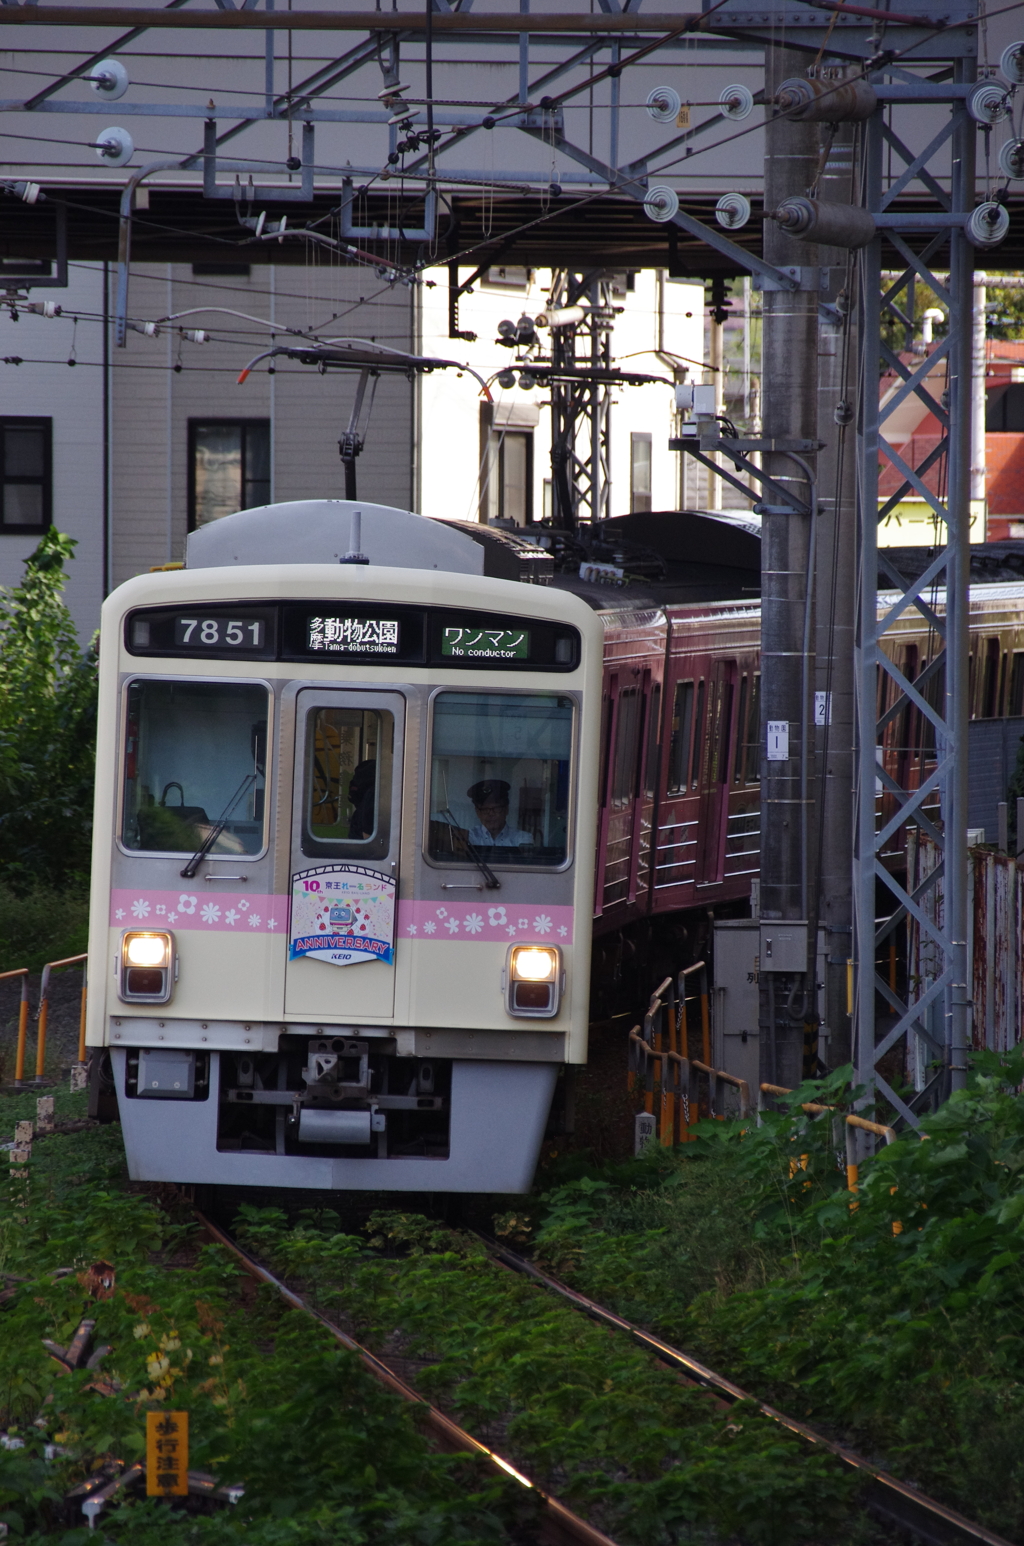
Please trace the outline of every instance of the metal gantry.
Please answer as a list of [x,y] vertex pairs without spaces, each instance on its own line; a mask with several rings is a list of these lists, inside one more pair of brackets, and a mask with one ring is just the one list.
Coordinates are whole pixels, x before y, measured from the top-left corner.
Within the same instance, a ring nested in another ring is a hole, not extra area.
[[574,326],[552,329],[551,382],[553,524],[571,531],[584,522],[597,522],[611,515],[610,429],[612,361],[611,338],[613,315],[609,282],[597,276],[562,271],[556,274],[549,303],[552,309],[573,307],[585,302],[584,317]]
[[[861,398],[858,440],[860,549],[856,695],[859,739],[854,898],[857,972],[855,1059],[859,1081],[880,1092],[911,1126],[924,1106],[964,1084],[970,1035],[970,1006],[967,982],[967,758],[973,250],[966,228],[975,208],[975,158],[978,124],[969,112],[976,69],[970,28],[950,36],[961,45],[949,63],[949,82],[926,87],[895,67],[873,76],[897,98],[927,91],[945,110],[945,122],[924,149],[906,145],[881,112],[867,122],[864,147],[865,202],[905,265],[895,280],[883,281],[881,230],[861,257]],[[936,518],[936,553],[917,581],[907,586],[877,544],[878,525],[908,493],[925,500]],[[902,330],[918,286],[926,286],[947,312],[948,332],[936,350],[908,363],[885,341],[883,329],[890,318]],[[902,996],[876,967],[877,952],[903,923],[919,932],[930,971],[909,978]],[[941,436],[916,463],[888,437],[886,428],[913,393],[941,425]],[[933,1075],[914,1099],[905,1100],[878,1066],[905,1036],[925,1042]],[[883,857],[899,830],[914,827],[935,846],[937,860],[921,880],[912,868],[904,886]],[[884,758],[886,728],[913,709],[929,731],[916,760]],[[901,656],[895,632],[899,620],[917,612],[936,642],[920,673]],[[893,199],[916,178],[943,205],[943,212],[916,220],[891,213]],[[896,469],[898,488],[879,505],[880,467]],[[879,379],[886,367],[901,384],[879,405]],[[879,1039],[876,1003],[879,994],[894,1017]],[[934,769],[927,773],[924,747],[934,739]]]

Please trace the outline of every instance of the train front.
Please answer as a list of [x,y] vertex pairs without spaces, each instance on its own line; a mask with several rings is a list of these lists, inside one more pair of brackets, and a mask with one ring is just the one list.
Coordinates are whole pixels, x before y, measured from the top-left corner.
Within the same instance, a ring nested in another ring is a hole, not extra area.
[[226,517],[214,539],[190,547],[189,568],[129,580],[104,605],[91,933],[89,1043],[115,1089],[131,1174],[135,1179],[347,1190],[515,1192],[529,1188],[560,1068],[585,1061],[600,700],[601,628],[583,602],[541,587],[481,577],[479,549],[464,536],[447,572],[420,555],[428,522],[407,513],[363,506],[364,529],[391,554],[424,567],[280,561],[282,533],[290,555],[325,552],[348,507],[316,501]]

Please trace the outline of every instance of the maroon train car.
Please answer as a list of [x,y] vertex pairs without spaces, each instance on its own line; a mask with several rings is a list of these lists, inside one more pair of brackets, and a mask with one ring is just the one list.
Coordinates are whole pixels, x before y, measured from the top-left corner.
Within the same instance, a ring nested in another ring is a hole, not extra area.
[[759,869],[759,677],[760,607],[756,601],[721,601],[668,606],[647,611],[610,611],[601,613],[605,631],[602,755],[595,900],[595,933],[598,937],[648,917],[746,900]]

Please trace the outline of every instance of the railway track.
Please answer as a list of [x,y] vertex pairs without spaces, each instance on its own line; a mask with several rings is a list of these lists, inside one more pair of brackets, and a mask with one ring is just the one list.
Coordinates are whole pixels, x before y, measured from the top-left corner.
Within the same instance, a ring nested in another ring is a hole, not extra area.
[[926,1546],[1013,1546],[1009,1541],[906,1484],[851,1450],[757,1398],[686,1353],[632,1323],[546,1273],[515,1252],[484,1235],[478,1234],[492,1259],[542,1285],[591,1319],[623,1333],[694,1383],[727,1402],[752,1401],[765,1416],[804,1441],[828,1452],[866,1479],[866,1510],[879,1521],[910,1533]]
[[494,1450],[472,1436],[393,1372],[385,1361],[376,1356],[290,1288],[231,1237],[228,1233],[196,1209],[194,1216],[211,1237],[227,1249],[250,1275],[275,1289],[291,1307],[302,1311],[318,1322],[339,1344],[356,1354],[368,1370],[389,1389],[422,1409],[424,1427],[438,1447],[452,1453],[474,1453],[531,1492],[540,1504],[537,1539],[544,1546],[616,1546],[615,1542],[540,1488]]

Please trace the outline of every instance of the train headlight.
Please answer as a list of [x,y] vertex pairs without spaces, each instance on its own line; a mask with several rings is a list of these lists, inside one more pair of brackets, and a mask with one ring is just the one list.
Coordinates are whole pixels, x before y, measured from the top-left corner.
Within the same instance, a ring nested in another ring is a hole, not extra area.
[[122,935],[119,969],[119,996],[125,1002],[165,1003],[170,999],[175,975],[175,954],[174,935],[169,931],[143,930],[129,930]]
[[516,1017],[550,1018],[557,1014],[564,982],[560,948],[553,946],[517,945],[510,947],[506,976],[507,980],[506,1005],[509,1013]]

